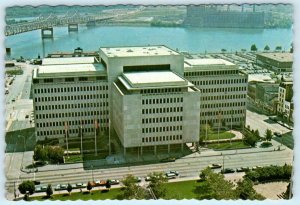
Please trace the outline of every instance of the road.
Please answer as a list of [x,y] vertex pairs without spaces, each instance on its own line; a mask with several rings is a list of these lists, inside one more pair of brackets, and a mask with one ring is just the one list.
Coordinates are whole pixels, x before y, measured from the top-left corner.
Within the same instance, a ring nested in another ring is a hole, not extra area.
[[255,130],[257,129],[262,137],[264,136],[267,129],[269,129],[273,132],[278,132],[282,134],[284,134],[291,131],[292,130],[287,129],[287,128],[280,125],[279,124],[268,119],[268,116],[267,116],[263,114],[259,114],[255,112],[248,110],[247,109],[246,116],[246,126],[250,125],[250,128]]
[[[7,197],[10,198],[13,191],[13,187],[15,180],[17,184],[25,180],[34,180],[32,179],[40,180],[44,184],[51,183],[53,187],[57,184],[66,183],[72,183],[85,182],[99,179],[123,179],[128,174],[132,174],[136,176],[144,177],[148,174],[154,171],[161,171],[163,172],[171,170],[176,170],[180,172],[180,178],[197,179],[200,171],[212,163],[216,163],[223,164],[223,156],[219,155],[220,156],[209,156],[203,157],[199,156],[193,157],[187,157],[176,160],[176,162],[152,164],[137,166],[127,166],[115,168],[103,168],[91,170],[86,170],[81,166],[76,169],[56,170],[45,172],[29,173],[25,173],[15,170],[8,175],[8,179],[6,183],[6,187],[9,193]],[[292,150],[288,149],[278,151],[264,152],[240,154],[224,155],[224,168],[238,168],[244,166],[252,167],[253,166],[277,165],[290,164],[292,163]]]
[[37,66],[26,63],[16,63],[16,65],[20,66],[23,71],[23,75],[16,75],[12,85],[9,85],[8,88],[9,94],[7,94],[5,99],[6,105],[6,117],[5,115],[6,123],[6,131],[9,131],[23,129],[31,127],[33,125],[29,123],[30,118],[25,119],[25,116],[28,115],[30,116],[33,109],[33,103],[32,99],[29,99],[31,86],[32,74],[32,70]]

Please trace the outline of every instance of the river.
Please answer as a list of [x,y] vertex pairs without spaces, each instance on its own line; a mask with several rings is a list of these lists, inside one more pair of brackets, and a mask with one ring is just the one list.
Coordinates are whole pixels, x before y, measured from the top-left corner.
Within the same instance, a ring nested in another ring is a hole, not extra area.
[[213,29],[201,28],[163,27],[131,26],[99,26],[91,28],[80,24],[78,32],[73,32],[69,33],[67,27],[54,27],[54,39],[42,39],[40,30],[28,32],[6,37],[5,42],[5,46],[11,48],[11,55],[5,58],[18,58],[22,56],[25,58],[36,58],[38,55],[45,56],[49,53],[60,51],[72,52],[75,48],[80,47],[85,51],[97,51],[99,47],[118,46],[127,46],[156,45],[165,45],[173,49],[177,48],[181,51],[186,51],[191,53],[220,52],[222,48],[231,51],[239,51],[243,49],[249,50],[252,44],[256,44],[257,48],[262,51],[266,44],[273,50],[277,46],[282,46],[282,50],[288,50],[292,42],[293,33],[291,29],[225,29],[217,28]]

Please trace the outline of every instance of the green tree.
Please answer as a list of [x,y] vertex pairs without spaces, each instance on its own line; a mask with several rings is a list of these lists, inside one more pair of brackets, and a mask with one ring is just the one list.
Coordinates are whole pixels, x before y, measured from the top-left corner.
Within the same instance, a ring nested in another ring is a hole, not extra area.
[[48,160],[47,152],[42,145],[36,145],[34,151],[33,159],[36,161],[43,161],[43,162]]
[[218,200],[225,199],[229,200],[230,199],[237,199],[237,197],[234,188],[234,184],[231,182],[224,179],[224,175],[218,173],[214,173],[210,168],[206,168],[206,169],[202,171],[203,173],[199,175],[204,175],[205,181],[204,181],[207,192],[207,193],[204,197],[200,197],[200,199],[211,199],[213,198]]
[[276,46],[275,50],[277,51],[281,51],[282,50],[282,46]]
[[270,48],[267,44],[264,48],[265,51],[269,51],[270,49]]
[[236,195],[237,193],[238,198],[245,200],[261,200],[265,199],[264,197],[256,192],[253,187],[253,182],[247,178],[243,180],[239,180],[237,184],[236,191]]
[[87,184],[87,190],[90,192],[92,190],[93,186],[91,182],[89,181]]
[[124,186],[122,190],[123,190],[122,198],[125,199],[145,199],[147,195],[146,190],[145,190],[141,187],[136,184],[136,178],[132,175],[127,175],[127,177],[122,181]]
[[49,199],[52,195],[53,193],[53,190],[51,184],[48,184],[46,191],[46,194]]
[[254,132],[254,135],[259,138],[260,138],[260,135],[258,130],[257,128]]
[[150,182],[148,186],[148,188],[151,188],[157,199],[158,198],[162,198],[166,196],[166,192],[167,192],[165,185],[166,182],[168,181],[164,174],[161,172],[154,172],[148,175],[150,178]]
[[255,52],[256,50],[257,52],[257,48],[255,44],[252,44],[250,50]]
[[109,180],[108,179],[105,185],[106,189],[110,189],[111,188],[111,184]]
[[48,146],[46,147],[49,160],[54,163],[63,163],[64,149],[62,147],[58,146]]
[[208,176],[211,172],[212,170],[208,167],[206,168],[200,172],[199,176],[201,180],[205,181]]
[[67,190],[69,194],[70,196],[73,188],[71,184],[69,183],[67,187]]
[[265,138],[267,141],[271,141],[272,137],[272,135],[273,135],[271,130],[269,129],[267,129],[265,133]]
[[23,193],[24,195],[24,200],[28,200],[28,195],[32,195],[33,194],[35,190],[35,186],[33,181],[23,181],[20,185],[19,183],[18,189],[22,195]]

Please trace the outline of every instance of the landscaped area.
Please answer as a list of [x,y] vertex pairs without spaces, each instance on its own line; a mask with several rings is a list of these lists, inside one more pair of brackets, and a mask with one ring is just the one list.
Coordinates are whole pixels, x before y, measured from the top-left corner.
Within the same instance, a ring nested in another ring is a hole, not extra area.
[[221,143],[208,144],[207,147],[211,149],[218,150],[235,149],[239,149],[248,148],[252,147],[242,141],[235,141],[233,142],[222,142],[224,143],[220,142]]
[[218,132],[216,132],[208,134],[207,139],[207,140],[211,140],[226,139],[230,139],[235,137],[236,136],[232,133],[227,131],[220,131],[219,135]]

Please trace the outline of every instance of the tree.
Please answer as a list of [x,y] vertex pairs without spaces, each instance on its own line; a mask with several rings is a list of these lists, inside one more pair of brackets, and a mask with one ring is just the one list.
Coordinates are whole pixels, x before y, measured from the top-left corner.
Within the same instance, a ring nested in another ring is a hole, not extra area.
[[252,44],[250,50],[255,52],[256,50],[257,52],[257,48],[255,44]]
[[264,48],[265,51],[269,51],[270,49],[270,48],[267,44]]
[[35,186],[33,181],[23,181],[20,185],[19,183],[18,189],[22,195],[23,193],[24,195],[24,200],[28,200],[28,194],[31,195],[33,194],[35,190]]
[[264,197],[256,192],[253,187],[253,182],[250,180],[246,178],[247,179],[241,180],[238,181],[236,189],[236,193],[238,197],[239,198],[245,200],[261,200],[265,199]]
[[124,186],[122,190],[123,190],[123,193],[122,198],[127,199],[145,199],[147,195],[145,190],[141,187],[136,184],[136,178],[132,175],[127,175],[127,177],[122,181]]
[[150,182],[148,186],[148,188],[151,188],[153,192],[157,199],[158,198],[162,198],[166,196],[166,192],[167,192],[165,185],[165,184],[168,180],[167,179],[162,172],[154,172],[148,175],[150,178]]
[[206,168],[206,169],[202,171],[203,173],[199,175],[204,175],[205,180],[204,182],[206,187],[207,193],[204,198],[200,198],[203,199],[211,199],[213,198],[218,200],[223,199],[228,199],[226,200],[233,199],[237,199],[234,188],[234,184],[231,182],[224,179],[224,175],[218,173],[214,173],[210,168]]
[[272,137],[272,135],[273,135],[271,130],[269,129],[267,129],[265,134],[265,138],[267,141],[271,141]]
[[87,184],[87,190],[90,192],[92,190],[93,186],[91,182],[89,181]]
[[71,194],[72,189],[73,189],[71,184],[69,183],[67,187],[67,190],[69,194],[70,196]]
[[282,46],[276,46],[275,50],[277,51],[281,51],[282,50]]
[[48,160],[47,152],[42,145],[36,145],[34,151],[33,159],[37,161],[39,161],[37,160],[43,161],[43,162]]
[[47,198],[48,196],[50,198],[53,193],[53,190],[51,184],[48,184],[46,191]]
[[200,172],[199,176],[201,180],[205,181],[209,174],[210,174],[211,170],[208,166],[207,168],[206,168]]
[[260,138],[260,135],[258,130],[257,128],[254,132],[254,135],[259,138]]
[[105,185],[106,189],[110,189],[111,188],[111,184],[109,180],[108,179]]

